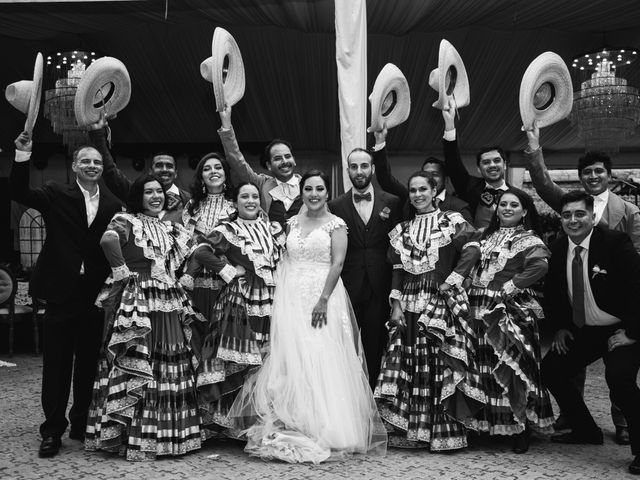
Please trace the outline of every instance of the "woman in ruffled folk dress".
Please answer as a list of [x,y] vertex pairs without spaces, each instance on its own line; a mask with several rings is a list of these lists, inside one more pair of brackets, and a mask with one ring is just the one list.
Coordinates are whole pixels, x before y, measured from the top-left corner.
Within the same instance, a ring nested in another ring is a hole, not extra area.
[[274,289],[274,273],[284,247],[285,233],[279,223],[267,221],[260,207],[259,191],[256,185],[249,183],[242,183],[235,192],[238,215],[234,221],[222,221],[198,246],[188,269],[203,267],[219,276],[225,283],[211,311],[208,331],[205,335],[202,350],[202,360],[198,376],[199,401],[206,435],[213,436],[218,434],[237,435],[227,413],[250,368],[262,364],[263,349],[267,346]]
[[100,360],[87,425],[85,444],[86,450],[105,450],[126,455],[127,460],[149,460],[161,455],[181,455],[201,447],[200,417],[197,406],[195,379],[197,363],[190,346],[192,323],[205,320],[193,310],[190,300],[176,279],[175,272],[188,254],[190,235],[181,225],[159,220],[158,215],[164,208],[165,193],[161,183],[152,175],[143,175],[132,184],[127,204],[128,212],[115,214],[100,243],[113,271],[97,301],[107,313],[103,353]]
[[433,451],[460,449],[467,445],[466,430],[463,423],[475,413],[486,399],[479,387],[473,359],[474,352],[472,333],[466,319],[469,309],[461,284],[479,257],[478,243],[470,242],[476,231],[458,212],[440,211],[433,204],[436,184],[425,172],[417,172],[409,178],[409,197],[413,218],[399,224],[390,233],[390,259],[393,264],[391,301],[390,338],[375,392],[380,414],[390,430],[389,446],[412,448],[429,448]]
[[270,349],[261,368],[248,377],[229,414],[247,437],[246,453],[266,459],[276,459],[293,463],[302,462],[320,463],[330,458],[355,453],[385,454],[387,435],[377,412],[366,373],[359,333],[349,299],[340,277],[347,246],[347,230],[343,220],[329,213],[326,206],[329,194],[329,180],[322,172],[311,170],[303,175],[300,182],[301,194],[305,208],[289,221],[289,231],[286,242],[287,253],[278,268],[270,334]]
[[488,397],[488,403],[477,416],[476,429],[495,435],[514,435],[513,451],[517,453],[526,453],[529,445],[528,425],[542,430],[551,428],[554,420],[549,394],[542,384],[540,376],[540,343],[537,323],[542,317],[542,310],[535,291],[531,289],[547,272],[550,253],[536,232],[538,225],[536,209],[532,202],[518,191],[507,190],[502,194],[490,224],[480,238],[482,257],[472,271],[472,284],[468,294],[474,319],[472,323],[478,342],[478,358],[482,385]]
[[[222,155],[215,153],[209,153],[203,157],[197,165],[191,190],[192,197],[183,210],[182,219],[184,225],[190,233],[195,243],[199,237],[208,235],[221,222],[229,220],[235,216],[236,209],[231,198],[231,188],[229,183],[230,173],[228,164]],[[199,270],[195,276],[185,275],[179,280],[191,293],[196,308],[205,315],[207,319],[211,320],[212,310],[220,290],[224,286],[224,282],[217,274],[207,266]],[[199,338],[194,343],[202,343]]]

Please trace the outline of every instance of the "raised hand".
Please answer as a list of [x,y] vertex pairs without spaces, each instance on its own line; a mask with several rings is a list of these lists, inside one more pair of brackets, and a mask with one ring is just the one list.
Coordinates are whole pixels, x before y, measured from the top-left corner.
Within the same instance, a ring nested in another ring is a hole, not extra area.
[[226,104],[223,110],[219,112],[219,114],[221,121],[221,125],[223,129],[230,129],[232,125],[231,122],[231,107],[227,105]]
[[532,124],[532,128],[525,130],[527,136],[529,148],[532,152],[533,151],[537,150],[540,146],[539,140],[540,136],[539,128],[537,127],[535,119]]
[[455,129],[456,102],[453,98],[449,98],[447,104],[442,111],[442,115],[444,120],[445,126],[445,131],[449,131]]

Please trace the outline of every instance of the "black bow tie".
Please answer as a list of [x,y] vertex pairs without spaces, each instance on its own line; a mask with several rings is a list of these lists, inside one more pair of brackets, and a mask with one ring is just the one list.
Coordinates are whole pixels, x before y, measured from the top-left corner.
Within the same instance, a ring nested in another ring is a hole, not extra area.
[[502,192],[502,190],[490,187],[486,187],[480,196],[480,201],[488,207],[490,207],[496,204],[498,198]]
[[365,193],[367,194],[363,194],[355,193],[354,191],[354,195],[353,197],[355,202],[358,203],[364,200],[369,202],[372,200],[372,196],[370,192]]

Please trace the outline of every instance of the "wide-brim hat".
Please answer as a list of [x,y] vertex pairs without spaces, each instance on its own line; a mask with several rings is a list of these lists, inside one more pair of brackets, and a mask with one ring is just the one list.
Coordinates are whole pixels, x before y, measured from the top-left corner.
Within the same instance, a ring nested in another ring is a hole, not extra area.
[[523,124],[525,130],[531,129],[534,121],[539,129],[553,124],[567,117],[571,112],[573,100],[573,94],[571,78],[567,66],[560,56],[553,52],[544,52],[531,62],[524,74],[520,87],[519,100],[520,112]]
[[85,71],[79,83],[75,96],[75,114],[78,125],[82,127],[95,123],[100,119],[100,113],[104,112],[107,117],[115,115],[126,107],[129,102],[131,94],[131,81],[126,66],[119,60],[112,57],[103,57],[94,61]]
[[371,108],[371,122],[370,131],[381,131],[385,125],[389,129],[401,124],[409,117],[411,103],[409,86],[405,77],[398,67],[393,64],[389,63],[383,67],[375,81],[373,89],[369,97]]
[[470,101],[470,93],[468,76],[463,62],[460,55],[452,44],[444,38],[440,41],[438,67],[431,71],[429,77],[429,85],[438,92],[438,100],[433,103],[433,107],[443,110],[447,108],[449,98],[453,97],[458,108],[469,105]]
[[24,129],[31,134],[35,125],[39,111],[42,89],[43,67],[43,57],[41,53],[38,53],[34,65],[33,80],[24,80],[10,84],[5,90],[5,97],[13,106],[27,116]]
[[218,27],[214,31],[212,42],[212,56],[201,62],[200,69],[202,77],[213,84],[214,95],[216,104],[216,111],[220,112],[224,110],[225,105],[232,106],[239,102],[243,97],[245,89],[245,72],[240,50],[233,36],[225,29]]

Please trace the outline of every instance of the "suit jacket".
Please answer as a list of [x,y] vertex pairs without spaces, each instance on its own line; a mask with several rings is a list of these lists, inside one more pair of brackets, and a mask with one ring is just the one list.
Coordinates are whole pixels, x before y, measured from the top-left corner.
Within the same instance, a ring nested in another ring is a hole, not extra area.
[[348,292],[353,301],[357,302],[360,298],[369,298],[370,292],[365,287],[368,281],[376,294],[386,297],[389,293],[391,284],[391,267],[386,258],[389,242],[388,234],[401,219],[401,206],[400,201],[397,197],[379,189],[374,189],[372,214],[365,226],[353,203],[351,189],[339,197],[329,202],[329,208],[331,212],[340,217],[346,222],[348,229],[348,246],[341,277]]
[[[108,147],[105,129],[97,129],[99,130],[89,131],[90,138],[94,146],[102,156],[104,169],[103,174],[104,181],[111,191],[124,203],[126,203],[132,182],[117,166]],[[182,223],[182,211],[191,197],[190,193],[183,189],[179,188],[180,201],[172,210],[167,210],[163,220]]]
[[[640,308],[640,258],[627,234],[595,226],[590,240],[588,264],[590,286],[598,308],[622,320],[623,327],[631,338],[640,339],[640,319],[638,315]],[[569,299],[566,267],[568,248],[568,237],[562,237],[553,245],[549,268],[545,282],[544,306],[546,315],[554,329],[565,329],[576,331],[572,319],[572,306]],[[595,273],[593,269],[596,265],[607,273]]]
[[260,193],[261,206],[265,212],[269,212],[272,202],[272,198],[269,192],[278,185],[276,179],[269,175],[256,173],[245,159],[239,148],[233,127],[228,130],[219,128],[218,133],[224,149],[225,157],[229,163],[233,178],[233,183],[250,182],[254,183],[258,186]]
[[[409,211],[408,188],[392,175],[386,151],[386,147],[372,153],[373,159],[376,170],[376,177],[383,190],[398,197],[403,205],[403,218],[408,219],[410,214]],[[456,197],[447,191],[444,200],[437,206],[443,211],[449,210],[459,212],[468,223],[473,223],[471,214],[468,203]]]
[[[626,233],[630,236],[636,250],[640,253],[640,209],[635,205],[624,200],[613,192],[609,192],[609,199],[598,225]],[[533,185],[541,199],[559,214],[561,209],[560,202],[566,191],[554,183],[544,162],[542,148],[532,152],[525,151],[525,157]]]
[[[457,140],[449,141],[443,139],[443,147],[447,171],[450,178],[458,195],[469,204],[473,216],[475,219],[475,213],[480,201],[480,195],[484,192],[486,181],[482,178],[473,176],[469,174],[461,159],[457,142]],[[507,183],[507,185],[511,190],[520,191],[525,197],[530,197],[527,193]]]
[[[99,244],[101,237],[114,214],[122,209],[122,205],[101,180],[98,212],[90,227],[88,226],[85,202],[82,192],[76,182],[69,184],[49,182],[38,188],[30,188],[29,183],[30,162],[14,162],[11,172],[11,198],[24,205],[35,208],[41,212],[46,225],[46,240],[38,258],[31,282],[31,293],[37,297],[53,303],[61,303],[67,300],[77,287],[80,281],[84,282],[93,300],[111,270]],[[85,275],[82,281],[79,273],[83,263]]]

